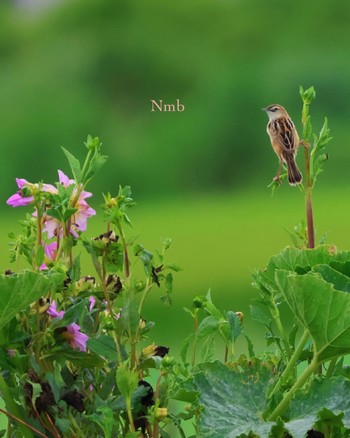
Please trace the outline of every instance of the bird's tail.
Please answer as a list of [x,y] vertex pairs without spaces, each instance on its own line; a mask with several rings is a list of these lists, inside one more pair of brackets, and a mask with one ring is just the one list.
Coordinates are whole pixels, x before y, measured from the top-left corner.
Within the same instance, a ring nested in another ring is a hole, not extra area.
[[302,175],[297,166],[294,155],[290,155],[288,154],[285,158],[284,156],[287,167],[288,176],[288,180],[290,185],[296,185],[301,183],[302,181]]

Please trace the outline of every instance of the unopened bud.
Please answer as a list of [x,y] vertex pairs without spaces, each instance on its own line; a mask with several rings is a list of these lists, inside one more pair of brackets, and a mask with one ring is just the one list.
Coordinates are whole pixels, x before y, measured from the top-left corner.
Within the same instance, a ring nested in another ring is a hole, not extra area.
[[243,323],[244,315],[242,312],[238,311],[239,312],[235,312],[236,315],[239,319],[241,323]]
[[85,277],[81,277],[76,283],[76,286],[78,290],[79,291],[83,291],[90,290],[94,287],[95,283],[95,278],[92,276],[83,276]]
[[148,346],[143,349],[142,350],[142,355],[144,359],[150,358],[151,357],[155,355],[156,349],[157,347],[154,343]]
[[157,420],[161,420],[167,417],[168,415],[168,409],[166,408],[156,408],[155,411],[155,416]]
[[193,300],[193,307],[198,308],[204,307],[203,306],[203,298],[205,297],[200,296],[196,296]]
[[139,329],[142,330],[146,327],[146,320],[142,318],[140,318],[139,323]]

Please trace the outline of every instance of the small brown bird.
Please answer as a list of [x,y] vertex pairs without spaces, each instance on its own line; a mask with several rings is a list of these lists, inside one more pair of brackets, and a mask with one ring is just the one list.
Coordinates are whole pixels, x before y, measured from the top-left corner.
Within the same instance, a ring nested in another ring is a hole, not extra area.
[[262,109],[267,112],[269,119],[267,126],[267,131],[273,148],[279,159],[280,163],[276,176],[274,180],[280,182],[280,173],[282,168],[283,162],[286,163],[289,184],[293,185],[300,184],[302,180],[302,176],[295,161],[295,156],[300,142],[298,134],[294,125],[289,115],[283,106],[276,104],[272,104],[265,108]]

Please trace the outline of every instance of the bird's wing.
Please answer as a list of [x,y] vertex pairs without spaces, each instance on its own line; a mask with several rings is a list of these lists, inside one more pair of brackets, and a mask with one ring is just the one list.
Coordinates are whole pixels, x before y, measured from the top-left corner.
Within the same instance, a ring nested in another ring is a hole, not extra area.
[[295,133],[296,133],[294,125],[291,119],[287,118],[280,118],[274,121],[275,125],[274,129],[277,134],[280,141],[280,144],[286,152],[291,152],[295,149],[297,140],[295,137]]

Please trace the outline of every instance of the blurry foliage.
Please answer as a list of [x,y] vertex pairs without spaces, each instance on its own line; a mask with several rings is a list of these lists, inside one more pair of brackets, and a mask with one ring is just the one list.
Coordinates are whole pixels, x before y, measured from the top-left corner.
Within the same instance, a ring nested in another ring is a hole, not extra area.
[[[267,4],[258,0],[213,2],[209,0],[167,2],[156,0],[146,2],[77,0],[73,2],[56,2],[58,6],[34,15],[4,3],[0,11],[0,110],[1,128],[0,147],[5,157],[0,163],[1,177],[0,198],[4,199],[12,193],[14,177],[49,179],[64,162],[57,147],[57,141],[79,156],[80,140],[87,132],[97,133],[104,143],[104,149],[111,158],[94,190],[114,190],[116,181],[133,185],[135,193],[156,196],[166,192],[242,186],[258,181],[266,185],[270,182],[276,163],[265,132],[266,120],[259,108],[277,102],[286,106],[300,131],[300,104],[295,91],[300,84],[314,84],[321,95],[314,121],[321,120],[326,112],[334,122],[332,127],[337,133],[333,148],[339,148],[335,154],[331,152],[328,178],[347,175],[348,152],[346,146],[350,91],[347,81],[350,71],[348,19],[350,15],[350,2],[339,0],[336,8],[327,0],[304,2],[298,0],[289,5],[274,0]],[[150,98],[172,102],[179,97],[186,106],[184,113],[150,113]],[[36,159],[45,151],[45,162]]]

